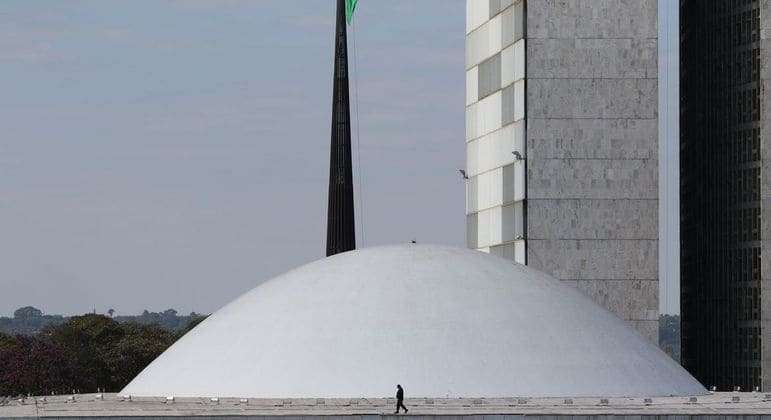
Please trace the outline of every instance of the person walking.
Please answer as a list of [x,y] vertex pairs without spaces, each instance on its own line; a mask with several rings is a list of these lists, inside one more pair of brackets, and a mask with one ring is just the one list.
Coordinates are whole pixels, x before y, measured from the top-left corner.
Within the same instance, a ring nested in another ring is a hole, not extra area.
[[396,397],[397,401],[396,408],[396,412],[394,413],[398,414],[399,412],[400,407],[403,408],[405,414],[409,410],[404,406],[403,402],[404,396],[404,391],[400,384],[397,384],[397,388]]

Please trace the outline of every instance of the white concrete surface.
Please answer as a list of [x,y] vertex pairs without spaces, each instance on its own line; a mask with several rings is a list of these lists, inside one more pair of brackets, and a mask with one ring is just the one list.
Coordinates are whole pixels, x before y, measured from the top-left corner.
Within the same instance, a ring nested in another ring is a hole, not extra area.
[[120,392],[137,396],[298,398],[309,397],[345,398],[391,396],[397,383],[403,384],[407,397],[569,397],[590,396],[621,397],[705,394],[704,388],[670,358],[618,318],[575,289],[525,266],[476,251],[437,246],[405,245],[357,250],[317,261],[263,283],[220,310],[171,347]]

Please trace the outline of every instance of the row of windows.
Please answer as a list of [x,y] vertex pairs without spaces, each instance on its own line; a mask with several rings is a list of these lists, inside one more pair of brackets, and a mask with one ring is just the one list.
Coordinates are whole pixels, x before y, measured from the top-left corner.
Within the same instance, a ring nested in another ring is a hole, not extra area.
[[729,188],[728,202],[732,204],[753,203],[761,200],[761,179],[759,166],[749,168],[738,168],[730,171]]
[[[761,250],[758,246],[744,247],[732,247],[725,246],[723,250],[713,246],[709,248],[683,250],[685,264],[695,264],[695,260],[703,258],[719,263],[709,267],[702,267],[702,272],[707,273],[711,276],[718,276],[725,281],[724,286],[737,285],[750,290],[759,286],[761,278]],[[755,302],[754,310],[759,311],[760,307],[758,302]],[[752,317],[746,317],[742,319],[755,319]],[[699,298],[709,298],[709,296],[702,296]],[[691,283],[685,286],[692,288]],[[724,298],[722,295],[715,298]]]
[[761,156],[760,143],[760,128],[755,127],[737,130],[734,134],[734,138],[731,142],[732,146],[730,152],[726,157],[730,163],[737,164],[741,164],[760,161]]
[[758,42],[760,39],[760,21],[759,16],[760,10],[756,8],[751,10],[747,10],[742,13],[738,13],[732,16],[733,28],[731,40],[734,45],[738,46]]
[[760,208],[747,208],[743,209],[739,209],[727,212],[729,215],[731,228],[728,240],[732,242],[741,242],[758,241],[761,239],[760,228]]
[[729,65],[733,67],[730,70],[733,77],[734,83],[748,83],[760,80],[761,60],[760,48],[754,48],[735,53],[732,60],[728,61]]
[[[760,29],[760,10],[756,5],[758,0],[751,0],[743,4],[731,4],[727,1],[704,2],[704,14],[709,22],[700,22],[697,24],[711,24],[710,31],[713,36],[707,39],[711,42],[720,44],[722,49],[728,49],[759,42],[761,38]],[[702,18],[697,13],[681,14],[681,28],[692,26],[691,20]]]
[[716,59],[705,63],[703,67],[703,73],[694,77],[703,77],[704,73],[710,73],[712,76],[704,81],[711,87],[727,84],[732,85],[739,85],[752,82],[760,81],[761,59],[760,48],[750,48],[737,51],[733,50],[726,50],[714,44],[710,44],[709,48],[715,50]]
[[[720,134],[721,138],[727,139],[727,141],[721,141],[712,146],[714,156],[720,156],[723,166],[736,167],[761,161],[761,132],[759,127],[740,128],[730,131],[721,126],[720,129],[729,132],[724,136]],[[702,127],[695,133],[697,137],[701,137],[710,132],[718,131]]]
[[524,0],[466,0],[466,34],[470,33],[487,21],[492,19],[502,12],[506,12],[512,5],[516,8],[522,9],[524,5]]
[[[760,309],[761,305],[760,300],[760,289],[757,287],[751,287],[749,288],[745,288],[746,292],[745,296],[738,296],[740,303],[739,307],[743,310],[742,319],[747,320],[760,321]],[[756,328],[744,328],[742,330],[753,330]]]
[[[761,68],[761,52],[759,48],[748,49],[740,51],[725,51],[716,46],[714,48],[718,50],[718,59],[705,63],[704,72],[713,75],[705,81],[706,85],[714,89],[719,86],[726,85],[740,85],[759,81]],[[703,73],[695,77],[704,77]]]
[[523,221],[523,202],[517,202],[504,206],[496,207],[467,215],[467,247],[474,249],[486,248],[523,239],[524,226]]
[[738,339],[734,350],[740,360],[741,359],[756,361],[760,361],[760,332],[758,327],[738,327]]
[[[719,209],[710,209],[701,215],[683,214],[682,222],[687,226],[692,223],[692,220],[706,219],[709,226],[715,226],[704,239],[713,241],[722,244],[722,248],[717,248],[717,244],[714,249],[719,249],[723,252],[727,252],[732,246],[742,246],[740,244],[761,240],[761,210],[758,206],[749,208]],[[688,256],[691,254],[688,249],[684,249],[681,255]],[[685,232],[691,232],[686,227]]]
[[737,0],[719,1],[681,0],[681,7],[681,192],[681,282],[682,352],[684,366],[704,384],[717,386],[720,391],[739,385],[746,390],[761,384],[759,366],[761,342],[761,250],[759,244],[761,220],[760,203],[760,114],[762,95],[760,88],[760,3],[756,0]]
[[474,67],[468,70],[466,74],[466,104],[467,106],[484,98],[497,91],[510,85],[516,81],[522,80],[525,76],[525,40],[523,39],[510,46]]
[[523,38],[524,36],[524,18],[523,14],[524,8],[523,3],[519,2],[481,25],[466,36],[466,69],[470,69],[490,57]]
[[735,122],[739,124],[759,121],[761,108],[760,106],[761,98],[759,94],[760,90],[758,87],[754,87],[733,92],[731,95],[734,103],[734,112],[732,116]]
[[524,139],[524,121],[519,121],[515,123],[507,125],[501,129],[474,140],[467,143],[466,152],[466,171],[468,176],[472,177],[484,172],[511,164],[517,159],[515,152],[520,154],[521,158],[525,156]]
[[469,177],[466,185],[467,209],[467,241],[470,248],[477,249],[523,263],[525,262],[523,211],[525,164],[516,157],[524,154],[525,81],[524,0],[467,0],[466,75],[466,106],[467,173]]
[[473,213],[485,209],[511,202],[524,200],[525,194],[525,166],[523,161],[519,161],[503,167],[496,168],[490,171],[468,179],[466,183],[467,213]]
[[[718,132],[730,129],[736,129],[735,125],[759,122],[761,118],[761,104],[762,98],[758,84],[751,84],[741,88],[734,88],[717,97],[717,93],[728,89],[715,90],[715,93],[702,95],[704,102],[710,106],[703,109],[704,124],[698,128],[696,132]],[[686,111],[690,112],[685,106]]]
[[521,80],[471,105],[466,108],[466,141],[470,141],[488,134],[516,121],[524,120],[525,116],[525,81]]

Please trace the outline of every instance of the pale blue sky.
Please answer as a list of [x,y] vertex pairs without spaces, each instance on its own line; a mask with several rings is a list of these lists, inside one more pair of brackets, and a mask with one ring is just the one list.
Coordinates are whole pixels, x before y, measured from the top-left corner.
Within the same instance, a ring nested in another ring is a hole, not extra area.
[[[114,307],[120,314],[172,308],[210,312],[265,279],[324,255],[334,4],[331,0],[274,1],[202,0],[158,1],[50,1],[4,0],[0,6],[0,249],[0,314],[9,314],[16,308],[30,303],[49,313],[77,313]],[[464,245],[464,188],[456,169],[464,165],[464,54],[464,6],[461,0],[362,1],[356,20],[356,51],[360,112],[365,245],[411,241]]]
[[[173,307],[183,312],[210,312],[267,278],[324,255],[330,111],[333,0],[152,0],[108,1],[4,0],[0,5],[0,215],[0,316],[24,305],[34,305],[49,313],[75,313],[112,308],[123,314]],[[352,89],[358,93],[360,132],[365,237],[358,240],[366,246],[412,240],[464,246],[464,187],[456,169],[464,166],[464,0],[391,0],[361,2],[356,18]]]
[[680,231],[679,226],[679,0],[658,0],[659,11],[659,129],[660,187],[659,191],[660,205],[659,217],[660,233],[659,261],[660,309],[661,313],[680,314],[679,301],[680,297],[679,284],[680,271],[679,244]]

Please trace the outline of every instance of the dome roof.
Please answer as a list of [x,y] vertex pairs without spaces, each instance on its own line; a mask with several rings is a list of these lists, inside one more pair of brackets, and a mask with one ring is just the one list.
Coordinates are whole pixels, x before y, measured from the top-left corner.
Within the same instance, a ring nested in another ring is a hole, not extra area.
[[507,260],[476,251],[439,246],[407,245],[357,250],[316,261],[264,282],[209,317],[155,360],[121,392],[141,396],[197,396],[287,398],[316,397],[389,397],[397,383],[403,384],[408,397],[635,396],[693,395],[705,393],[704,388],[672,359],[622,321],[575,289],[545,274]]

